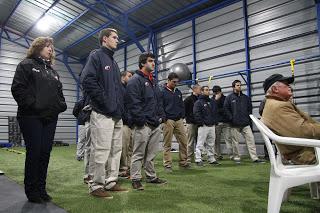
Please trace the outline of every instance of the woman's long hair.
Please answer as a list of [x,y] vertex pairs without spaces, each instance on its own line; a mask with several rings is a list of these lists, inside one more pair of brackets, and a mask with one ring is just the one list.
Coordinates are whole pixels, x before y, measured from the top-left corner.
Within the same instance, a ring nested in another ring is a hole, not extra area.
[[49,37],[37,37],[32,43],[27,52],[27,57],[25,58],[32,58],[39,57],[40,55],[40,53],[43,49],[45,47],[48,45],[53,45],[52,52],[50,59],[49,59],[51,64],[53,64],[55,60],[55,53],[53,43],[53,39]]

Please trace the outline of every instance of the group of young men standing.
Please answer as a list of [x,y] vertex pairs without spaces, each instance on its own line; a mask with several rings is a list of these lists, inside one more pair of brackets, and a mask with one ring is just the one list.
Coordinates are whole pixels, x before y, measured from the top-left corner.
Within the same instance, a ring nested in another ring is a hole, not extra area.
[[[172,172],[172,161],[171,152],[173,134],[179,144],[179,167],[185,169],[190,168],[191,158],[194,152],[194,146],[196,141],[196,150],[195,161],[198,166],[203,166],[202,151],[206,146],[209,163],[214,165],[219,164],[217,159],[222,159],[219,147],[218,141],[222,132],[225,140],[231,151],[234,160],[240,161],[238,145],[239,133],[243,134],[246,139],[249,150],[250,156],[254,162],[261,162],[257,157],[252,132],[249,125],[249,117],[252,107],[249,98],[241,92],[241,81],[234,81],[234,93],[225,98],[221,91],[221,87],[213,87],[214,98],[209,98],[209,90],[207,86],[201,87],[197,84],[193,88],[193,94],[183,102],[182,94],[176,87],[180,77],[175,73],[169,73],[167,84],[160,88],[153,79],[153,72],[155,68],[155,56],[151,53],[142,53],[139,58],[139,69],[134,73],[126,71],[121,73],[117,64],[113,57],[114,52],[119,41],[116,29],[107,28],[101,31],[99,35],[100,49],[92,51],[81,74],[80,79],[83,90],[84,103],[83,111],[89,112],[90,118],[85,122],[87,138],[85,162],[86,168],[85,182],[89,184],[89,193],[94,196],[108,198],[112,198],[111,192],[124,192],[128,190],[121,187],[118,183],[118,176],[130,176],[133,189],[143,190],[141,169],[144,169],[146,183],[163,184],[167,182],[157,176],[154,165],[154,160],[158,152],[162,131],[164,140],[163,151],[163,164],[166,172]],[[187,132],[184,126],[183,118],[187,120]]]

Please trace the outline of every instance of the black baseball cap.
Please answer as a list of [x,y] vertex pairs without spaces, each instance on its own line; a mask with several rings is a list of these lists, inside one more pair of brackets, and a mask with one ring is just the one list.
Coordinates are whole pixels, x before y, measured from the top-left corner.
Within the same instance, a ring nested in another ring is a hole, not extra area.
[[270,76],[264,81],[263,86],[265,93],[267,92],[267,91],[270,87],[271,86],[276,82],[278,81],[283,82],[289,84],[290,84],[294,82],[294,77],[284,77],[283,75],[279,74],[274,74]]
[[212,92],[221,92],[221,87],[217,85],[215,85],[214,87],[213,85]]

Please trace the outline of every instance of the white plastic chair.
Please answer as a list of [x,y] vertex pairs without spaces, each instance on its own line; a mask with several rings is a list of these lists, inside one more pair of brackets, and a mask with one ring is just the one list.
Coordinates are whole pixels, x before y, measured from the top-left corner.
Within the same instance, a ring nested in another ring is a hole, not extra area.
[[[282,202],[286,199],[287,193],[290,188],[308,183],[312,186],[317,186],[317,184],[311,184],[312,183],[320,182],[320,166],[319,162],[320,156],[320,140],[301,138],[285,137],[279,136],[275,134],[265,125],[258,119],[254,116],[250,114],[250,117],[257,127],[262,135],[266,145],[269,155],[271,165],[270,174],[269,190],[268,199],[268,213],[278,213],[280,210]],[[275,156],[275,154],[270,140],[275,141],[279,144],[293,145],[300,146],[311,147],[315,147],[317,162],[315,165],[299,165],[287,166],[282,164],[281,155]],[[313,187],[313,189],[311,189],[311,193],[316,193],[319,191],[315,192]]]

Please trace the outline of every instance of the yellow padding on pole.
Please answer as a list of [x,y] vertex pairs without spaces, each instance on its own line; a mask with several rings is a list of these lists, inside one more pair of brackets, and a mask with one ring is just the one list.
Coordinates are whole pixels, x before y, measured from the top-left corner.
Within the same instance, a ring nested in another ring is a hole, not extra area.
[[294,71],[295,59],[291,59],[290,62],[291,68],[292,76],[294,76]]

